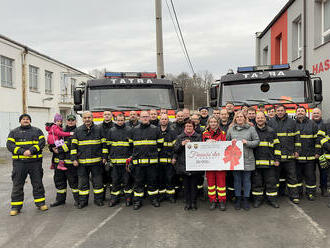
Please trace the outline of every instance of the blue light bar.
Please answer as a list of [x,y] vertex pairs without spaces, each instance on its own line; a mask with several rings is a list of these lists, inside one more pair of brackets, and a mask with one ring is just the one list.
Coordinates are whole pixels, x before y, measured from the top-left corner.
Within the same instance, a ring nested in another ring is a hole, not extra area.
[[238,67],[237,71],[238,73],[247,72],[253,72],[254,71],[254,67],[253,66],[249,66],[247,67]]
[[274,65],[273,64],[272,69],[276,70],[277,69],[290,69],[290,65],[288,64],[280,64],[278,65]]
[[118,72],[105,72],[105,77],[122,77],[122,73]]

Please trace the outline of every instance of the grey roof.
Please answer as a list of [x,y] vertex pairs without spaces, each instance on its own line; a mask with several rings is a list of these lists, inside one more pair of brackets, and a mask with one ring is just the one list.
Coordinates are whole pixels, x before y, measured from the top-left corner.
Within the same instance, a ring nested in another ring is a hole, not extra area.
[[14,44],[25,49],[45,58],[55,62],[68,68],[75,71],[76,72],[80,73],[88,77],[94,78],[94,76],[90,75],[79,70],[69,65],[63,63],[57,60],[39,52],[25,45],[11,39],[5,36],[0,34],[0,39],[2,39]]
[[296,0],[289,0],[286,4],[274,18],[268,26],[259,34],[257,38],[261,39],[274,24],[282,15],[295,1]]

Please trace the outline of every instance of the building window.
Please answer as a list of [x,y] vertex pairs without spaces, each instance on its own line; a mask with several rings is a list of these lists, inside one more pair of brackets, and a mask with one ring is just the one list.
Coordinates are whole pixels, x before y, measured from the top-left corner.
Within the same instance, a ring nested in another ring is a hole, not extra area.
[[29,86],[30,90],[34,91],[38,91],[38,70],[40,69],[34,66],[30,65],[29,68]]
[[297,39],[298,37],[297,45],[298,57],[302,56],[303,46],[303,40],[302,27],[302,23],[300,19],[297,24]]
[[268,65],[268,46],[266,46],[263,50],[263,65]]
[[72,78],[71,79],[71,95],[73,96],[74,91],[76,86],[76,79]]
[[52,79],[53,73],[49,71],[45,71],[45,93],[51,94],[52,92]]
[[302,26],[301,15],[300,15],[293,21],[292,26],[292,59],[294,60],[302,56],[303,48],[303,33]]
[[322,39],[323,43],[329,41],[330,41],[330,0],[322,0],[322,8],[321,12],[322,16]]
[[282,48],[283,50],[282,45],[282,33],[281,33],[276,37],[275,42],[275,64],[282,64],[283,57],[282,56],[282,51],[283,53]]
[[13,87],[13,64],[14,60],[3,56],[0,56],[0,60],[1,72],[0,70],[1,78],[1,85],[7,87]]

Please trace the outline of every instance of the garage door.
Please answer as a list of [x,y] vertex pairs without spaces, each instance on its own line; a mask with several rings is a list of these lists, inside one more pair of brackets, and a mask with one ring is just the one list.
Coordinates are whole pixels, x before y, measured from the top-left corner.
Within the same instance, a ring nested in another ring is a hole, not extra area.
[[5,147],[6,145],[7,138],[10,131],[20,125],[19,124],[18,118],[19,120],[19,113],[13,112],[0,112],[0,121],[1,125],[0,132],[0,147]]
[[51,119],[49,115],[49,109],[41,108],[28,108],[28,114],[30,114],[31,115],[32,123],[31,122],[32,126],[34,126],[40,128],[44,134],[46,134],[45,125],[45,123],[50,121]]

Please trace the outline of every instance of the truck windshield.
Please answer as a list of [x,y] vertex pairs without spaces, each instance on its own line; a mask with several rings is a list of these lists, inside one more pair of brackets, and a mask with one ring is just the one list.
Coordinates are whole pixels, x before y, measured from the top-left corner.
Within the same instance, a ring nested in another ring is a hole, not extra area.
[[175,97],[174,90],[169,88],[90,88],[89,91],[88,104],[89,110],[93,111],[98,109],[115,107],[123,110],[130,109],[130,110],[135,108],[139,110],[142,109],[160,108],[171,109],[177,109]]
[[256,82],[237,82],[224,83],[222,86],[221,103],[223,107],[228,101],[239,102],[243,102],[248,99],[263,100],[272,104],[280,102],[278,101],[269,99],[278,99],[289,100],[298,103],[304,102],[308,102],[309,91],[307,89],[307,85],[305,81],[271,81],[267,82],[263,81]]

